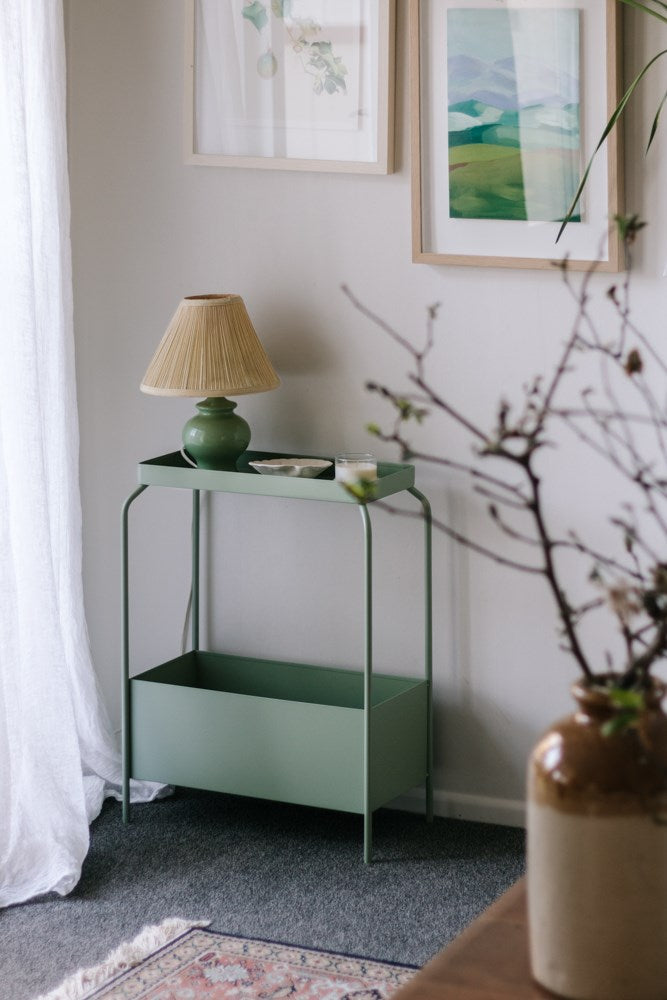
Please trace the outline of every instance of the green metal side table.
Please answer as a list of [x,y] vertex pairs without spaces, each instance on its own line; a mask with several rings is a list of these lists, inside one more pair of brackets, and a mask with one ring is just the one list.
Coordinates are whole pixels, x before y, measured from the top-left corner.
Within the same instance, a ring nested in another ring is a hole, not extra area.
[[[414,466],[379,462],[375,499],[361,504],[334,478],[332,469],[315,479],[259,475],[248,462],[277,456],[264,452],[246,452],[237,471],[215,471],[192,468],[177,451],[139,464],[137,487],[123,505],[121,538],[122,580],[122,703],[123,821],[130,820],[129,787],[132,778],[353,812],[364,816],[364,862],[372,861],[372,811],[419,784],[425,784],[427,821],[433,815],[431,510],[428,501],[414,485]],[[363,524],[364,550],[365,637],[362,671],[245,657],[199,649],[200,491],[212,491],[356,504]],[[128,527],[130,505],[150,486],[192,490],[192,647],[189,652],[130,677]],[[373,668],[372,531],[369,511],[374,502],[406,490],[421,503],[424,529],[424,678],[378,674]]]

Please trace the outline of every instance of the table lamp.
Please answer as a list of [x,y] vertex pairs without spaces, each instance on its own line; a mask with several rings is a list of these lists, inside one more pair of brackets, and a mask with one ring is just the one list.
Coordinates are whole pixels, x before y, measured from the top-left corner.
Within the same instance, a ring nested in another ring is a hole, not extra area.
[[241,296],[234,294],[208,294],[186,297],[182,299],[160,343],[141,383],[141,391],[154,395],[207,397],[197,404],[198,413],[187,422],[183,430],[183,443],[186,454],[202,469],[233,470],[240,455],[247,449],[251,436],[248,422],[233,412],[237,404],[226,397],[266,391],[276,388],[280,381],[256,334]]

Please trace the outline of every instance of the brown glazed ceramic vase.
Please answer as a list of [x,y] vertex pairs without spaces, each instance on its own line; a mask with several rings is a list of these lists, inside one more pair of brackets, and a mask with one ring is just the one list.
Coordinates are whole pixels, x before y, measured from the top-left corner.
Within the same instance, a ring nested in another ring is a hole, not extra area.
[[656,684],[646,699],[646,706],[636,723],[608,736],[600,729],[617,711],[604,690],[579,683],[572,688],[579,709],[573,715],[555,724],[541,739],[532,753],[528,771],[527,876],[531,966],[536,981],[559,996],[581,1000],[667,1000],[667,718],[660,705],[665,689]]

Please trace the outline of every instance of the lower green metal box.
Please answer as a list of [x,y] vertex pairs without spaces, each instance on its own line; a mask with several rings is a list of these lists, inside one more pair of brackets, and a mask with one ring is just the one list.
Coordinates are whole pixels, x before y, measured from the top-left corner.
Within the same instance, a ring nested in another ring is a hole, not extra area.
[[[364,813],[364,721],[362,672],[204,652],[191,652],[131,678],[131,776],[185,786],[359,813]],[[370,808],[376,808],[427,779],[427,681],[373,673],[372,679],[370,761]]]

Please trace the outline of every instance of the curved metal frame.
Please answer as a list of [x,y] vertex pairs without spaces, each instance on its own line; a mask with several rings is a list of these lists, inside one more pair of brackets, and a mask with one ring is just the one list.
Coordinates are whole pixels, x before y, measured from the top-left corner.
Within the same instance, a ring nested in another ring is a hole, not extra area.
[[[362,520],[364,539],[364,737],[363,741],[364,807],[364,863],[370,863],[372,856],[371,760],[372,681],[373,667],[373,553],[371,520],[367,504],[359,504],[359,510]],[[130,765],[132,752],[130,719],[129,618],[128,522],[130,505],[147,487],[141,484],[128,498],[122,507],[121,534],[121,580],[122,682],[122,754],[123,762],[122,793],[123,797],[122,814],[124,824],[130,822]],[[430,505],[426,497],[413,486],[408,491],[421,503],[424,523],[424,578],[425,632],[424,667],[427,684],[427,768],[425,784],[425,811],[427,822],[433,820],[433,709],[432,686],[432,518]],[[193,650],[199,650],[200,585],[200,489],[192,489],[192,614],[191,629]]]

